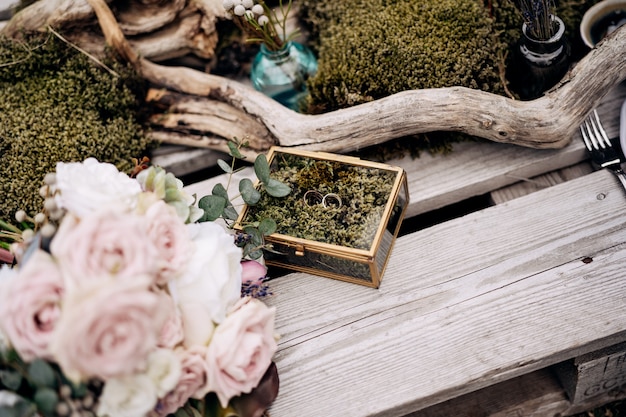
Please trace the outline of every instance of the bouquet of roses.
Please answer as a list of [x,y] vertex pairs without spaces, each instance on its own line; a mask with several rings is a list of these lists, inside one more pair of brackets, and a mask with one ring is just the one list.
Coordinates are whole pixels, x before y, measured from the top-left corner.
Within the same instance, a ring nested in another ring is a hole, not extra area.
[[[277,374],[272,359],[277,347],[274,325],[275,311],[257,298],[242,294],[242,282],[249,289],[262,287],[266,267],[255,261],[242,261],[242,251],[226,228],[215,222],[199,222],[205,213],[183,189],[181,181],[157,167],[145,167],[134,177],[118,171],[115,166],[90,158],[81,163],[57,163],[56,173],[47,176],[43,190],[45,214],[40,219],[29,219],[21,212],[22,221],[30,220],[37,226],[22,246],[13,245],[17,267],[0,267],[0,416],[84,416],[132,417],[242,415],[261,415],[277,394]],[[263,405],[247,412],[232,407],[267,379],[273,386],[264,390],[266,398],[250,400]]]

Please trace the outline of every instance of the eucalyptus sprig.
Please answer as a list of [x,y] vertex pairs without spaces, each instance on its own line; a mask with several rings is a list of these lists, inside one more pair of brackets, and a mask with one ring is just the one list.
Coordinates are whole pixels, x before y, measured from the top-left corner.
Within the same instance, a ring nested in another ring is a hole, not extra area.
[[[229,154],[233,159],[230,164],[221,159],[217,160],[218,165],[228,176],[226,187],[220,183],[214,186],[210,195],[202,197],[198,203],[199,208],[203,210],[204,214],[199,221],[214,221],[221,218],[229,227],[233,228],[239,215],[231,201],[239,197],[249,206],[255,206],[261,199],[261,192],[255,186],[251,180],[247,178],[241,179],[238,185],[239,194],[231,198],[228,193],[233,175],[241,169],[235,169],[236,162],[247,158],[241,153],[240,148],[247,146],[247,142],[241,142],[235,137],[233,141],[228,142]],[[244,236],[237,237],[236,244],[243,248],[243,255],[252,259],[261,258],[263,249],[271,250],[271,245],[266,244],[265,237],[275,232],[277,227],[276,220],[265,218],[258,221],[243,225]],[[291,187],[284,183],[271,177],[269,164],[265,155],[261,154],[256,157],[254,164],[255,175],[259,181],[259,187],[271,196],[279,198],[285,197],[291,193]]]

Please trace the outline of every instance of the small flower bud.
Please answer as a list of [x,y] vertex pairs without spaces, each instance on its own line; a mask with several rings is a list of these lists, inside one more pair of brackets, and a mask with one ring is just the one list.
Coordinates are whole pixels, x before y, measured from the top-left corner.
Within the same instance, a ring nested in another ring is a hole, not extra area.
[[59,393],[60,397],[64,399],[68,398],[72,395],[72,391],[70,386],[68,385],[62,385],[59,389]]
[[223,0],[223,5],[224,9],[228,11],[233,8],[234,4],[233,0]]
[[254,0],[242,0],[242,2],[241,4],[247,9],[249,9],[253,7],[255,3],[254,4]]
[[268,24],[269,22],[269,18],[265,15],[260,15],[257,20],[259,25],[262,26],[264,26]]
[[257,15],[261,15],[264,14],[264,10],[262,6],[259,4],[255,4],[251,9],[253,13]]
[[15,219],[19,222],[23,222],[25,221],[27,216],[25,211],[23,210],[18,210],[15,215]]
[[56,209],[54,210],[49,212],[48,216],[50,220],[58,221],[59,220],[64,216],[65,212],[64,210],[60,209]]
[[48,185],[52,185],[56,183],[56,173],[50,172],[51,173],[47,173],[44,177],[44,183]]
[[34,231],[31,229],[25,229],[22,233],[22,238],[25,242],[29,242],[33,239],[34,235]]
[[34,218],[35,225],[36,224],[40,224],[44,223],[46,219],[46,215],[43,213],[37,213]]
[[46,198],[44,201],[44,209],[49,212],[51,212],[57,210],[58,208],[57,204],[54,198]]
[[255,18],[254,13],[250,10],[246,10],[245,15],[246,19],[250,20]]
[[236,16],[242,16],[245,14],[246,10],[244,6],[242,5],[236,5],[233,12]]
[[90,409],[94,404],[94,399],[91,395],[87,394],[82,400],[82,406],[87,409]]
[[45,223],[40,230],[43,237],[51,237],[55,234],[56,230],[56,228],[53,224],[49,223]]
[[70,408],[68,404],[64,402],[59,402],[56,407],[56,413],[60,416],[67,416],[70,412]]
[[43,185],[39,190],[39,195],[44,198],[48,196],[49,195],[50,187],[47,185]]

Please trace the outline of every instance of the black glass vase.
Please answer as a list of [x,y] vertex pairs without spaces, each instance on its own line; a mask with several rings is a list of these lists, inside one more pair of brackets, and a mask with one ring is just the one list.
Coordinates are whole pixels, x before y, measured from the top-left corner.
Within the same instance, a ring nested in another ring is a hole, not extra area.
[[551,38],[544,40],[537,39],[532,36],[525,22],[522,27],[522,35],[515,50],[515,56],[509,67],[509,79],[511,88],[522,100],[531,100],[539,97],[559,82],[568,71],[570,63],[570,46],[565,36],[565,26],[562,20],[554,15],[550,17],[557,28],[555,33]]

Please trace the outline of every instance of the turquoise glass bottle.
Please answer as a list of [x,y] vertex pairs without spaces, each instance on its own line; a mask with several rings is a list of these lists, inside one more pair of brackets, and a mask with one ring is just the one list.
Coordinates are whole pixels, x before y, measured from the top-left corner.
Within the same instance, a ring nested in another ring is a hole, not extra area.
[[251,79],[253,87],[287,107],[296,111],[300,110],[301,102],[308,93],[306,80],[317,72],[317,59],[308,47],[293,41],[285,43],[283,48],[277,51],[271,51],[262,43],[260,49],[253,62],[251,72]]

